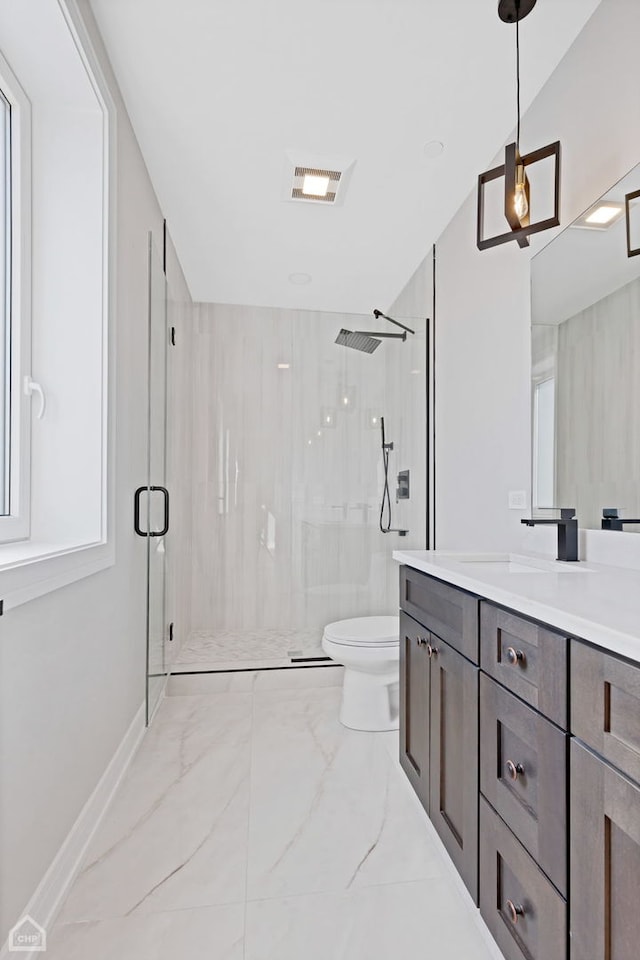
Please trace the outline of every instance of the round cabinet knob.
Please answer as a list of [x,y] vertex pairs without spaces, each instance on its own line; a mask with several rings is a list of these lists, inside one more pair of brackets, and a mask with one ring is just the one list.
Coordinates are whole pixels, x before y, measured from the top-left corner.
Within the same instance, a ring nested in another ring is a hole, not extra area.
[[523,916],[525,911],[523,906],[519,904],[516,904],[512,901],[508,899],[506,902],[506,908],[510,921],[515,925],[518,921],[518,917]]
[[519,664],[524,665],[526,660],[524,652],[520,650],[516,650],[513,646],[509,646],[506,651],[507,660],[510,664],[515,666]]
[[427,653],[429,657],[430,658],[434,657],[438,655],[438,648],[429,643],[428,645],[427,643]]
[[427,642],[426,638],[422,638],[418,637],[416,640],[417,645],[420,646],[426,646]]
[[523,764],[519,763],[514,763],[510,760],[506,762],[506,769],[510,779],[514,781],[518,780],[518,776],[524,775],[525,771]]

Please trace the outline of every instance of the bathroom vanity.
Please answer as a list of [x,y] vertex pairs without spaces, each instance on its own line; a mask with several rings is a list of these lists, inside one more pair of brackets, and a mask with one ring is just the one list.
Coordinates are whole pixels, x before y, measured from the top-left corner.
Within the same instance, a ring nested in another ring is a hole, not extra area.
[[587,564],[570,564],[528,557],[461,555],[424,551],[394,552],[400,566],[400,762],[504,956],[512,960],[637,960],[640,949],[640,593],[640,571]]

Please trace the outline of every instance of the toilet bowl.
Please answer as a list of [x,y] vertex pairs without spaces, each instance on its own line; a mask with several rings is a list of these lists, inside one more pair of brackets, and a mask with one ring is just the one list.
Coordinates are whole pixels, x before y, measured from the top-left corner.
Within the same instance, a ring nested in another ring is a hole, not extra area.
[[345,667],[340,722],[351,729],[367,731],[380,731],[397,729],[399,725],[398,691],[399,687],[399,618],[395,616],[376,616],[349,619],[333,622],[325,627],[322,646],[327,655]]

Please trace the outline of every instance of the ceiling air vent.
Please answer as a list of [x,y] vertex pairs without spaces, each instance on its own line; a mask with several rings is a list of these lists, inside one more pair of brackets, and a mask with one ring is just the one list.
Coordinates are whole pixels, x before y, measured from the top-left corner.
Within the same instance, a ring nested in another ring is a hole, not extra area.
[[295,166],[292,190],[292,199],[335,203],[339,183],[342,175],[340,171],[309,167]]
[[296,151],[286,151],[286,159],[283,171],[282,191],[281,196],[283,200],[290,201],[338,206],[342,205],[355,160],[344,156],[312,154]]

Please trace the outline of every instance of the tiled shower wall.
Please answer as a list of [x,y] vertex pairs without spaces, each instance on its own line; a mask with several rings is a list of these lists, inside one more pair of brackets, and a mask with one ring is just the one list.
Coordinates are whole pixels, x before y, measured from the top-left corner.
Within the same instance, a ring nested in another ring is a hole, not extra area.
[[[193,348],[193,449],[191,471],[192,518],[192,626],[195,631],[318,630],[330,620],[397,610],[397,572],[390,553],[396,546],[424,547],[425,511],[425,319],[405,321],[418,332],[406,341],[385,341],[372,356],[334,344],[339,328],[396,330],[390,325],[369,317],[200,303],[195,309]],[[385,416],[388,440],[395,442],[389,467],[394,526],[409,526],[409,537],[380,533],[378,522],[383,479],[379,417]],[[395,506],[397,470],[411,469],[412,500]]]

